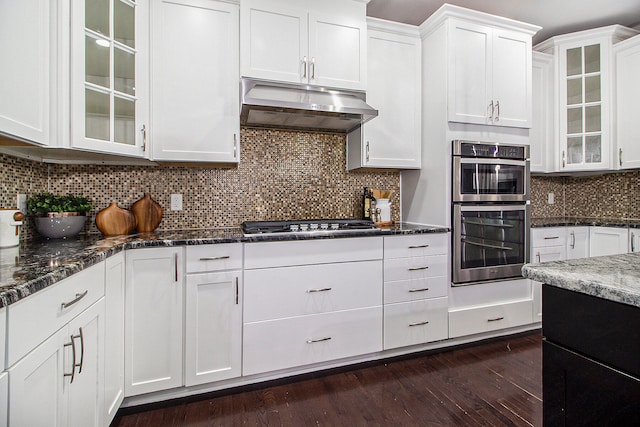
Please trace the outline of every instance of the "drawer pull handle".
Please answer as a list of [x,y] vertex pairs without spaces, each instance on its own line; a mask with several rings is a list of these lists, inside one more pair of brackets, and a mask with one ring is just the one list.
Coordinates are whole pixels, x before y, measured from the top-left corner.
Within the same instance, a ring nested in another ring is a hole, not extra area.
[[330,287],[326,288],[312,289],[310,289],[305,292],[309,293],[324,292],[326,292],[332,290],[332,288]]
[[423,244],[425,245],[415,245],[409,246],[409,249],[416,249],[423,248],[427,248],[431,245],[427,244]]
[[323,337],[325,338],[314,339],[310,339],[306,341],[309,344],[320,342],[327,341],[331,339],[331,337]]
[[73,383],[75,377],[75,373],[76,363],[75,364],[76,356],[76,350],[75,346],[74,335],[70,335],[70,342],[66,344],[65,342],[64,347],[72,346],[72,372],[70,373],[63,373],[63,377],[71,377],[70,383]]
[[69,307],[73,305],[79,301],[83,298],[88,294],[88,290],[86,290],[82,293],[76,293],[75,297],[72,301],[66,302],[61,303],[61,310],[64,310]]
[[418,267],[412,268],[408,268],[409,271],[414,271],[425,270],[429,268],[428,266],[423,266],[425,267]]
[[214,257],[204,257],[200,258],[200,261],[211,261],[228,259],[231,257],[229,256],[218,256]]
[[559,239],[559,236],[555,236],[551,237],[544,237],[544,240],[550,240]]
[[408,325],[411,327],[416,326],[425,325],[429,323],[429,321],[421,321],[423,322],[419,322],[411,323]]
[[430,289],[428,288],[423,288],[419,289],[409,289],[408,293],[409,292],[411,293],[418,292],[422,292],[427,291]]
[[500,317],[495,318],[487,319],[488,322],[499,321],[504,319],[504,317],[502,316]]

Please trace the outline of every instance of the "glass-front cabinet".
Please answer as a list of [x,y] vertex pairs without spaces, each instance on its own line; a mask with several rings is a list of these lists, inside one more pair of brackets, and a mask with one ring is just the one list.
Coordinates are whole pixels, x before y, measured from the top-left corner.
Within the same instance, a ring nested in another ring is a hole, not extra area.
[[70,81],[71,103],[71,147],[112,154],[145,157],[148,110],[148,6],[145,0],[86,0],[71,2],[71,77]]
[[558,152],[557,150],[559,171],[573,171],[606,170],[612,169],[614,144],[611,125],[613,118],[612,104],[613,100],[613,65],[612,46],[618,42],[634,35],[635,31],[618,25],[615,25],[554,37],[536,46],[535,50],[554,55],[557,76],[556,95],[558,110]]
[[565,164],[569,165],[587,163],[585,164],[602,163],[603,159],[602,150],[602,114],[603,110],[601,84],[602,80],[600,54],[600,44],[594,44],[567,49],[565,53],[566,57],[566,155]]

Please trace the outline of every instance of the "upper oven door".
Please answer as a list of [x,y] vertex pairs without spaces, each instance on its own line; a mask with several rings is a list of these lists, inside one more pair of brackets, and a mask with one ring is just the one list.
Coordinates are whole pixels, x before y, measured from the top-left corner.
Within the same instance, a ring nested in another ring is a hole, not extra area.
[[528,160],[518,160],[471,158],[453,156],[453,165],[452,170],[453,174],[452,197],[452,202],[523,202],[529,200],[529,172],[530,165]]

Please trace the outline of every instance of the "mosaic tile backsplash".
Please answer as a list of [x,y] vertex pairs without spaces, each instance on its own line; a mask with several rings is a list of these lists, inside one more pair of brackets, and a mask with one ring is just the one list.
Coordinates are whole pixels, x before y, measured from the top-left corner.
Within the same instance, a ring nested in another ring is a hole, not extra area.
[[[209,169],[194,167],[161,167],[78,165],[48,165],[1,156],[3,189],[0,195],[3,205],[11,199],[14,206],[16,190],[32,193],[46,190],[48,185],[52,192],[63,194],[84,194],[92,200],[95,211],[87,223],[85,232],[97,232],[94,214],[114,201],[121,207],[128,208],[147,193],[163,207],[163,218],[158,228],[162,230],[237,226],[246,220],[304,219],[333,217],[337,218],[358,217],[361,211],[363,186],[394,192],[391,201],[393,220],[399,220],[399,190],[400,180],[398,171],[380,172],[345,172],[346,148],[344,135],[282,131],[246,128],[241,130],[241,162],[236,169]],[[170,211],[170,194],[183,194],[183,211]]]
[[[49,190],[56,193],[84,194],[91,198],[95,209],[86,226],[85,232],[99,232],[95,226],[95,214],[115,200],[121,207],[128,208],[147,191],[164,208],[161,230],[238,226],[244,220],[257,220],[359,216],[361,208],[362,186],[394,191],[392,199],[392,219],[399,220],[399,172],[345,172],[345,139],[343,135],[280,131],[248,128],[241,131],[242,144],[241,163],[236,169],[209,169],[194,167],[154,167],[86,165],[51,165],[0,155],[0,208],[15,208],[17,192],[31,194]],[[553,217],[572,216],[602,218],[640,219],[640,170],[585,177],[564,177],[532,176],[531,181],[532,216],[537,217]],[[183,211],[169,211],[169,196],[174,193],[183,194]],[[33,226],[23,227],[21,238],[26,239],[34,236]],[[547,204],[548,193],[554,193],[555,204]]]
[[[559,217],[563,216],[574,217],[608,218],[625,219],[640,219],[640,170],[628,171],[630,172],[614,173],[584,177],[545,177],[535,176],[531,178],[531,184],[532,192],[531,197],[533,217]],[[551,206],[547,202],[549,193],[554,193],[555,203]]]

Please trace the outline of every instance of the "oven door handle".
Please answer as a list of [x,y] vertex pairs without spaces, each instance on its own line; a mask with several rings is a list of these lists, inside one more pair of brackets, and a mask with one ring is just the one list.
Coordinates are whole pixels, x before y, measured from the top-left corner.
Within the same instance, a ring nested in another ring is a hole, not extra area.
[[514,249],[506,246],[502,246],[492,245],[480,243],[469,241],[465,239],[462,239],[463,242],[471,245],[488,248],[493,249],[509,251]]
[[522,160],[518,160],[499,158],[473,157],[459,157],[458,159],[454,158],[454,163],[459,159],[460,164],[468,164],[481,165],[485,164],[490,165],[498,165],[519,166],[525,168],[527,160],[523,159]]
[[509,224],[497,224],[487,223],[479,221],[473,221],[465,219],[463,219],[463,223],[465,224],[469,224],[476,225],[493,227],[500,228],[514,228],[514,226]]

